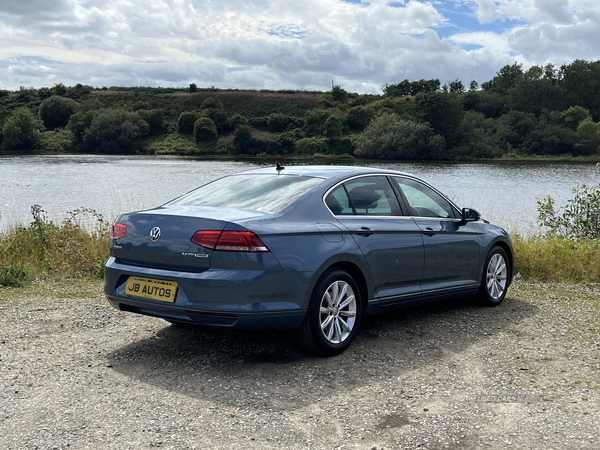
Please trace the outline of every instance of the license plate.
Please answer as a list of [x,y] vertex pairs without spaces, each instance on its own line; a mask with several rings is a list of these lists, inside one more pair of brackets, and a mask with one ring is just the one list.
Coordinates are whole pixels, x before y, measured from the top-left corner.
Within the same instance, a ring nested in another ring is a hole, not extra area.
[[176,282],[146,278],[136,277],[129,277],[126,284],[126,292],[128,295],[152,299],[169,302],[174,302],[176,295],[178,286]]

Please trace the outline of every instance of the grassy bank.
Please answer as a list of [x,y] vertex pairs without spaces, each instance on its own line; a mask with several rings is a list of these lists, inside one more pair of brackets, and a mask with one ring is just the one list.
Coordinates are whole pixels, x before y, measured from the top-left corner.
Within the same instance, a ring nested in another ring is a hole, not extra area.
[[[15,287],[23,286],[34,280],[58,280],[66,278],[83,279],[88,278],[101,279],[103,275],[103,265],[108,256],[109,224],[102,216],[93,210],[81,209],[70,212],[70,217],[60,223],[55,223],[46,218],[42,209],[36,205],[32,207],[32,222],[28,225],[16,225],[0,236],[0,285]],[[596,283],[600,282],[600,240],[584,240],[574,241],[554,236],[546,236],[522,237],[517,235],[513,240],[515,255],[515,273],[520,273],[524,281],[563,282],[575,282]]]
[[47,219],[42,209],[35,204],[32,208],[32,222],[28,225],[16,225],[0,236],[0,285],[20,287],[35,279],[52,280],[67,278],[101,278],[103,274],[103,264],[108,255],[108,222],[96,211],[83,208],[69,212],[70,217],[59,224]]

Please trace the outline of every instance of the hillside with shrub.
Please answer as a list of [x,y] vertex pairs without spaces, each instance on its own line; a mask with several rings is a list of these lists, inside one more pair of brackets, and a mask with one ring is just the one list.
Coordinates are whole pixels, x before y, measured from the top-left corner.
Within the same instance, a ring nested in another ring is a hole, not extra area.
[[0,90],[0,149],[7,151],[44,151],[61,152],[268,156],[304,157],[329,155],[392,160],[464,160],[502,158],[529,158],[541,156],[593,159],[600,159],[600,62],[578,60],[557,68],[551,64],[524,69],[517,63],[501,68],[492,79],[483,83],[454,80],[442,85],[439,79],[411,81],[405,80],[384,86],[380,95],[350,93],[335,84],[329,92],[224,90],[213,87],[201,89],[193,83],[186,88],[114,87],[100,89],[80,84],[70,87],[59,83],[50,88],[22,88],[18,91]]

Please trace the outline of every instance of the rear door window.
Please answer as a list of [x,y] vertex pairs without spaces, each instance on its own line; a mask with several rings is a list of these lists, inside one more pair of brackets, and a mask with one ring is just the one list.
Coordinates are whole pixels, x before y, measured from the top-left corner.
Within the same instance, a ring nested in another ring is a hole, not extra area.
[[361,177],[353,179],[342,184],[329,193],[325,199],[325,203],[334,215],[357,215],[386,216],[401,215],[400,207],[395,194],[386,176],[371,176],[369,177]]

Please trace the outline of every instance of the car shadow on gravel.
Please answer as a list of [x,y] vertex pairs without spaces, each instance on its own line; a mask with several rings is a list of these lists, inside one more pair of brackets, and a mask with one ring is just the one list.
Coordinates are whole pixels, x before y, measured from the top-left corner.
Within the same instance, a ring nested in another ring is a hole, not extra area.
[[231,406],[247,406],[249,401],[257,408],[299,408],[342,389],[352,389],[379,382],[384,378],[396,378],[403,373],[442,361],[501,331],[518,335],[520,322],[536,313],[537,306],[510,296],[497,308],[475,307],[467,298],[401,310],[365,318],[356,340],[348,350],[337,357],[325,358],[305,354],[298,347],[291,331],[250,332],[219,328],[187,327],[167,324],[148,331],[148,337],[137,340],[124,334],[125,344],[107,355],[107,365],[113,370],[132,379],[166,390]]

